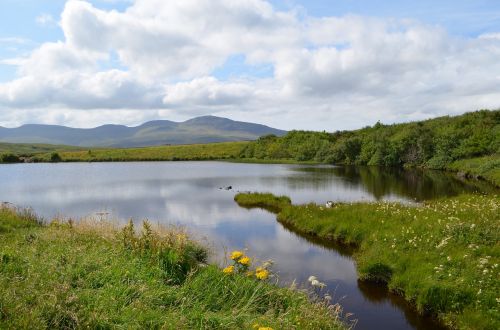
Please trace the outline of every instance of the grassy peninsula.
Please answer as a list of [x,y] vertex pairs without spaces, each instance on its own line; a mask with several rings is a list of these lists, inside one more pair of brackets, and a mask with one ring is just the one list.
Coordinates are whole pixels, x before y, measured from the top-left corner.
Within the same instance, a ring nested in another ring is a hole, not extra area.
[[30,211],[1,206],[0,211],[0,316],[0,329],[63,329],[86,328],[100,329],[119,328],[174,329],[339,329],[348,328],[339,321],[339,309],[328,308],[325,302],[309,300],[306,293],[276,286],[270,281],[237,274],[225,274],[216,265],[206,265],[207,250],[179,228],[154,227],[145,221],[140,231],[131,224],[122,228],[110,223],[88,220],[79,222],[54,220],[47,224]]
[[500,250],[500,197],[493,195],[467,195],[427,202],[417,206],[383,202],[375,203],[339,203],[330,208],[320,205],[293,205],[288,197],[257,193],[237,194],[235,200],[241,206],[249,208],[256,207],[266,209],[277,214],[278,221],[297,231],[354,246],[359,278],[363,280],[386,283],[390,290],[403,296],[422,313],[432,313],[451,328],[466,329],[498,329],[500,325],[500,283],[499,276]]

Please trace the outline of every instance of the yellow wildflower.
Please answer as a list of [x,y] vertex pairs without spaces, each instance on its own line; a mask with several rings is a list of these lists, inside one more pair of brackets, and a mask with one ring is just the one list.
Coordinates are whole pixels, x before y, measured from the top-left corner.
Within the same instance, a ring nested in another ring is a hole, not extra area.
[[234,266],[232,265],[230,266],[229,266],[223,269],[223,273],[226,274],[230,274],[234,273]]
[[251,258],[247,257],[248,256],[244,256],[237,261],[242,265],[249,266],[251,263]]
[[273,328],[269,327],[259,327],[258,330],[273,330]]
[[237,260],[243,257],[244,255],[244,253],[240,251],[233,251],[230,256],[231,259],[233,260]]
[[266,280],[269,276],[269,272],[265,269],[259,267],[259,268],[256,269],[256,277],[260,280]]

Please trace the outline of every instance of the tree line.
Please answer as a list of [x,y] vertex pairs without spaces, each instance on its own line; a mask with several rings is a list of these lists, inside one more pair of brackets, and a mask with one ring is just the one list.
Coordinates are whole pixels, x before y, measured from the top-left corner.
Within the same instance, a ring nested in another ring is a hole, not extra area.
[[240,158],[269,159],[292,159],[298,161],[314,161],[327,163],[353,165],[365,165],[443,168],[448,164],[456,160],[500,153],[500,110],[491,111],[487,110],[482,110],[453,117],[446,116],[423,121],[400,124],[385,125],[379,122],[372,126],[353,131],[338,131],[333,133],[305,131],[291,131],[284,136],[266,135],[247,145],[240,154]]

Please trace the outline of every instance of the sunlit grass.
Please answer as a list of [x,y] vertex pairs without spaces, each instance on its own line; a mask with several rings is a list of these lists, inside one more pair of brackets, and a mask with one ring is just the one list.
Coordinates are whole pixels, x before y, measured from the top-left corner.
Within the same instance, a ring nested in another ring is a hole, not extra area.
[[[182,145],[160,146],[136,148],[89,148],[88,150],[76,151],[67,151],[59,152],[62,161],[73,162],[84,162],[89,161],[94,162],[117,161],[167,161],[190,160],[208,160],[231,159],[237,158],[240,151],[248,142],[225,142],[221,143]],[[49,161],[50,154],[45,154],[36,156],[36,161]]]
[[131,223],[123,227],[115,223],[90,219],[79,221],[58,218],[45,225],[32,212],[19,210],[9,207],[0,207],[0,328],[53,329],[91,328],[196,329],[250,329],[255,325],[277,329],[334,329],[347,328],[340,321],[340,310],[309,299],[307,293],[279,287],[265,280],[240,274],[225,275],[217,266],[205,264],[207,254],[205,248],[190,238],[182,228],[153,226],[146,221],[139,229]]
[[284,197],[278,198],[268,194],[239,194],[234,198],[243,207],[260,207],[276,210],[278,220],[301,232],[358,246],[354,256],[357,262],[359,277],[364,280],[385,282],[392,291],[401,294],[421,312],[437,314],[445,323],[453,327],[468,329],[498,329],[500,325],[500,286],[498,266],[500,262],[500,196],[467,195],[429,202],[416,206],[404,205],[396,203],[338,203],[332,208],[313,204],[293,206]]

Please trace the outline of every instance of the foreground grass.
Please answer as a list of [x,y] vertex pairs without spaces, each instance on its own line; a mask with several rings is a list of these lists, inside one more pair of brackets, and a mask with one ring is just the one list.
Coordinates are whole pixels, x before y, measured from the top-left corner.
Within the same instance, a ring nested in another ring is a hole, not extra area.
[[500,260],[500,196],[467,195],[434,201],[417,206],[406,206],[395,203],[360,203],[336,204],[332,209],[313,204],[293,206],[287,197],[278,197],[268,194],[250,194],[238,194],[235,198],[239,205],[246,207],[261,207],[275,211],[279,221],[301,232],[357,246],[355,255],[360,279],[387,283],[389,289],[404,296],[407,300],[413,303],[420,312],[436,314],[448,327],[464,329],[500,329],[500,285],[498,267]]
[[179,229],[152,228],[147,222],[139,235],[131,224],[121,229],[108,223],[87,221],[78,223],[53,221],[51,225],[43,226],[38,218],[30,212],[1,207],[0,215],[0,328],[33,329],[113,328],[176,329],[249,329],[256,325],[278,329],[339,329],[344,327],[338,319],[338,314],[324,304],[311,302],[305,293],[277,287],[269,283],[239,275],[224,275],[217,266],[201,266],[206,257],[206,251]]

